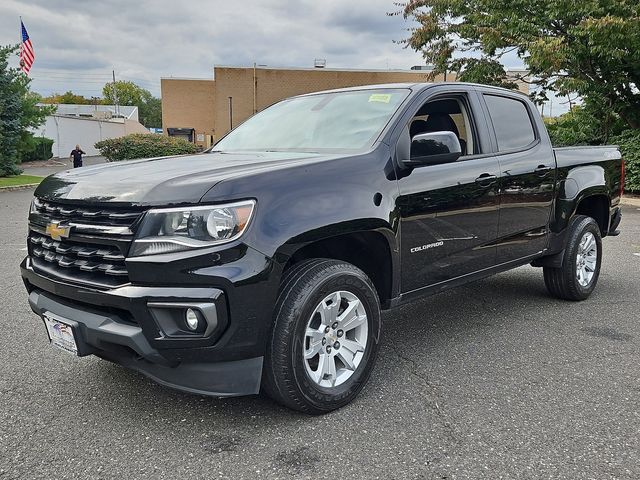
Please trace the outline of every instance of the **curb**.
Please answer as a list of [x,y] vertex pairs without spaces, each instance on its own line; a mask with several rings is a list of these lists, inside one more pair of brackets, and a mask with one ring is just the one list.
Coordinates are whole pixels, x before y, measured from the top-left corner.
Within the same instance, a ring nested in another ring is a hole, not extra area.
[[0,192],[13,191],[25,190],[33,188],[38,186],[40,184],[38,183],[33,183],[35,184],[30,184],[18,185],[12,186],[0,187]]
[[640,198],[638,197],[631,197],[625,196],[623,195],[621,199],[621,204],[624,205],[631,206],[640,207]]

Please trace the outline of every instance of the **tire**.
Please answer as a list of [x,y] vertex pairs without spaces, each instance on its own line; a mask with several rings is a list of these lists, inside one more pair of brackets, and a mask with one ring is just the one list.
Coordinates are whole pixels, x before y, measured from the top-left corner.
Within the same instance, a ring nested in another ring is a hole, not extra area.
[[[545,284],[550,294],[557,298],[574,301],[581,301],[587,299],[596,287],[600,271],[602,258],[602,241],[599,226],[593,218],[581,215],[573,218],[567,230],[567,239],[562,261],[562,266],[558,268],[544,267],[543,271]],[[594,246],[585,251],[586,242]],[[581,264],[585,268],[580,268]]]
[[310,414],[323,414],[339,408],[351,402],[364,386],[373,368],[379,346],[381,327],[379,299],[371,281],[361,270],[351,264],[329,259],[312,259],[295,265],[284,274],[276,304],[274,324],[268,340],[262,382],[263,391],[279,403],[287,407]]

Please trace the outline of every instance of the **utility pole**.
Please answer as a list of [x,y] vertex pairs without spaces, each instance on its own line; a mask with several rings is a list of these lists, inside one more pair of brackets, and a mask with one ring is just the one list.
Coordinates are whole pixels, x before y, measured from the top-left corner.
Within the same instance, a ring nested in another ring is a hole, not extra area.
[[253,68],[253,78],[254,82],[253,89],[253,114],[257,113],[257,77],[256,64],[254,61]]
[[119,100],[117,94],[116,86],[115,84],[116,80],[115,75],[115,70],[112,70],[112,79],[113,77],[112,89],[114,98],[115,108],[116,117],[120,116],[119,115]]
[[233,128],[233,110],[232,97],[230,96],[228,97],[229,103],[229,120],[230,130],[234,129]]

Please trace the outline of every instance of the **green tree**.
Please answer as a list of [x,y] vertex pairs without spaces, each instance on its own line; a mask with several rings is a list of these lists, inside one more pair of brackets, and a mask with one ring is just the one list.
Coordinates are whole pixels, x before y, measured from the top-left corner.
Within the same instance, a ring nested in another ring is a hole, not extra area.
[[103,88],[103,95],[106,102],[110,104],[129,105],[133,105],[138,107],[139,119],[142,124],[148,127],[160,128],[162,123],[161,118],[161,100],[155,97],[147,90],[130,81],[118,81],[107,83]]
[[31,147],[32,136],[28,129],[39,127],[44,122],[47,115],[52,113],[53,109],[37,107],[37,103],[41,100],[40,96],[29,90],[30,79],[16,68],[9,67],[9,57],[17,51],[17,46],[0,46],[0,176],[20,174],[20,170],[17,166],[22,151]]
[[145,91],[151,96],[149,92],[130,81],[118,81],[105,84],[102,91],[105,101],[110,104],[129,105],[135,105],[137,106],[142,103]]
[[42,103],[55,104],[91,104],[93,103],[92,99],[89,99],[81,95],[75,94],[71,91],[68,91],[62,94],[58,94],[56,93],[50,96],[42,98]]
[[162,114],[161,99],[156,97],[150,96],[144,103],[143,105],[139,106],[139,115],[141,119],[141,123],[147,127],[154,128],[162,128]]
[[[448,70],[459,71],[465,79],[465,67],[477,72],[483,67],[491,72],[490,83],[495,83],[497,62],[508,52],[515,51],[523,60],[528,70],[531,81],[541,86],[541,95],[550,90],[563,96],[576,94],[585,99],[599,99],[606,109],[620,116],[631,129],[640,128],[640,94],[637,88],[640,83],[640,2],[629,0],[411,0],[395,4],[401,8],[400,14],[419,22],[404,43],[411,48],[422,52],[427,62],[435,65],[435,74]],[[500,82],[506,78],[503,70],[496,73]]]

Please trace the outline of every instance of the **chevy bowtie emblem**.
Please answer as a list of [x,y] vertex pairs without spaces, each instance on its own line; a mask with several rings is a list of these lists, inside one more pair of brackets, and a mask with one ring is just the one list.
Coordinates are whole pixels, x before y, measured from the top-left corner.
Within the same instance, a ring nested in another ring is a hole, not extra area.
[[54,240],[59,240],[62,238],[68,238],[70,234],[71,228],[70,226],[62,226],[57,222],[52,222],[47,225],[46,230],[46,234],[50,236]]

